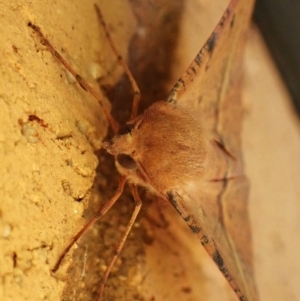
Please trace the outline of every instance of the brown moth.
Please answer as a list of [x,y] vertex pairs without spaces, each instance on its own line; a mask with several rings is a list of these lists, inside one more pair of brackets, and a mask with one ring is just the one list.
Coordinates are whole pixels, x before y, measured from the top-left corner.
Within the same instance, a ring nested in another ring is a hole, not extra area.
[[139,90],[131,74],[123,60],[119,55],[110,37],[100,11],[97,11],[109,41],[120,62],[131,81],[135,94],[131,118],[123,127],[119,127],[97,95],[82,78],[78,75],[51,45],[36,25],[29,24],[39,36],[41,40],[75,77],[79,84],[96,97],[108,119],[115,134],[114,138],[102,145],[115,158],[116,166],[121,175],[118,189],[113,198],[103,205],[86,225],[74,238],[62,254],[53,270],[56,271],[64,257],[73,245],[93,223],[106,213],[121,195],[126,181],[130,184],[136,206],[124,235],[103,277],[100,290],[101,297],[106,280],[142,205],[137,192],[137,186],[143,186],[155,195],[172,204],[199,239],[201,243],[231,286],[240,301],[252,301],[259,300],[253,277],[251,247],[249,243],[251,236],[249,226],[247,208],[247,181],[243,173],[239,128],[242,118],[242,114],[240,102],[241,64],[245,34],[252,11],[252,4],[247,0],[232,0],[215,29],[186,71],[175,85],[167,99],[153,104],[140,116],[136,116],[140,95]]

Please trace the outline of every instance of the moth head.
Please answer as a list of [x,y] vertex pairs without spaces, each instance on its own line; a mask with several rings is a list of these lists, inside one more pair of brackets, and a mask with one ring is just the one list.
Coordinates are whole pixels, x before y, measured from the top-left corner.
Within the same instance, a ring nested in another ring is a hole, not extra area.
[[114,156],[115,156],[116,167],[121,174],[126,176],[130,182],[132,182],[136,184],[145,186],[144,182],[138,174],[140,174],[139,172],[137,160],[138,153],[137,144],[139,126],[142,120],[142,117],[138,117],[138,118],[125,124],[126,125],[121,126],[118,132],[112,139],[108,141],[103,143],[103,148],[107,150],[107,152]]

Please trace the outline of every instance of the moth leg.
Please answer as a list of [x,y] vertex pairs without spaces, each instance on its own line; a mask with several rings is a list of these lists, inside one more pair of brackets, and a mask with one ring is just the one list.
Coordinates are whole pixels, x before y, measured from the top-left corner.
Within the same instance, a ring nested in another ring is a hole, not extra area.
[[120,54],[112,39],[107,26],[104,20],[104,18],[101,11],[99,7],[95,4],[95,8],[99,19],[99,21],[105,33],[107,39],[118,61],[124,70],[129,79],[134,93],[132,109],[131,113],[130,120],[134,119],[137,115],[138,108],[141,96],[140,90],[131,72],[128,67],[123,58]]
[[130,185],[135,204],[135,207],[133,213],[127,226],[124,234],[116,249],[113,257],[109,263],[109,264],[105,272],[101,281],[99,293],[99,298],[98,300],[100,301],[104,288],[106,282],[112,268],[114,264],[122,249],[127,238],[136,219],[141,207],[142,203],[137,191],[137,187],[134,185]]
[[164,229],[168,227],[170,223],[169,222],[166,217],[164,213],[164,206],[166,206],[169,201],[168,199],[158,197],[154,199],[154,203],[155,217],[153,217],[153,215],[150,210],[147,210],[145,213],[145,217],[150,223],[154,225],[158,228],[160,228]]
[[67,247],[66,247],[56,263],[52,271],[55,272],[57,271],[61,263],[65,256],[76,242],[80,239],[87,230],[91,228],[91,226],[107,212],[114,204],[119,198],[123,191],[125,183],[126,183],[126,178],[122,176],[121,176],[119,180],[119,184],[117,189],[114,195],[111,199],[101,206],[99,208],[95,214],[94,215],[82,229],[76,234]]
[[111,115],[105,106],[101,98],[91,86],[74,70],[71,66],[61,55],[52,45],[46,37],[42,33],[40,28],[34,24],[30,22],[29,21],[28,26],[32,28],[39,37],[42,45],[46,46],[48,49],[57,60],[73,75],[77,82],[83,89],[91,94],[98,102],[107,119],[111,126],[114,132],[117,133],[119,127],[117,122],[115,120]]

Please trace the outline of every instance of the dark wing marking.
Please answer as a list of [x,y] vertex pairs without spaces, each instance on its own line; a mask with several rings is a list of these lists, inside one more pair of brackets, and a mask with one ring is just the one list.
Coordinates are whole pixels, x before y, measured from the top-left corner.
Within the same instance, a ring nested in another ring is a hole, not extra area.
[[[194,233],[199,237],[202,244],[230,284],[238,297],[240,301],[254,301],[259,300],[253,276],[252,267],[251,236],[247,211],[248,187],[247,181],[243,174],[240,136],[242,117],[242,112],[240,96],[242,74],[241,70],[245,36],[253,6],[253,1],[245,0],[232,0],[214,31],[189,67],[176,84],[172,90],[167,101],[192,110],[193,114],[197,114],[208,131],[217,142],[215,146],[227,163],[227,169],[223,171],[223,180],[214,180],[213,174],[210,174],[211,180],[207,179],[203,182],[197,180],[189,187],[180,188],[168,193],[168,197],[177,210],[186,221]],[[207,170],[212,170],[218,162],[209,159]]]
[[247,207],[245,204],[248,192],[248,183],[245,177],[241,176],[236,178],[207,183],[199,188],[199,192],[195,194],[189,190],[178,192],[169,192],[168,197],[176,209],[187,223],[192,231],[199,239],[201,243],[220,270],[236,294],[240,301],[259,301],[253,275],[251,241],[251,237]]
[[175,85],[171,91],[167,101],[175,103],[181,106],[185,106],[195,111],[204,123],[208,130],[212,131],[225,146],[228,151],[236,157],[240,154],[235,154],[240,148],[239,134],[242,115],[240,101],[240,91],[242,58],[245,39],[245,30],[247,29],[253,6],[254,1],[248,0],[232,0],[215,29],[205,44],[196,56],[194,60]]

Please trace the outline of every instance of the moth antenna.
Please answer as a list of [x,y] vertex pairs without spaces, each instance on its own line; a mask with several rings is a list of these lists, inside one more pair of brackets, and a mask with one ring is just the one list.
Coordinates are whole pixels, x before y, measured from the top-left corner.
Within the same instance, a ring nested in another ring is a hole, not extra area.
[[134,93],[133,100],[132,109],[131,113],[130,120],[134,119],[137,115],[138,108],[141,96],[141,93],[139,88],[132,74],[123,58],[120,54],[112,39],[102,13],[99,7],[95,4],[94,4],[99,20],[100,23],[104,31],[109,44],[113,51],[118,61],[124,70],[129,79]]
[[98,93],[96,93],[94,89],[80,76],[51,44],[48,39],[44,36],[40,28],[34,24],[30,22],[29,21],[28,26],[32,28],[39,37],[41,41],[41,44],[47,47],[54,57],[56,57],[63,65],[74,77],[79,85],[86,91],[90,93],[98,102],[107,119],[111,126],[114,133],[118,133],[119,126],[115,119],[112,117],[110,113],[105,106],[101,98]]
[[131,217],[127,226],[125,232],[116,249],[114,253],[114,255],[110,261],[101,281],[99,292],[99,297],[98,301],[100,301],[107,279],[116,260],[119,255],[130,232],[139,212],[141,208],[142,204],[142,202],[139,196],[137,191],[137,187],[135,185],[131,184],[130,186],[132,195],[134,199],[135,205],[135,207]]
[[52,272],[56,272],[58,269],[65,256],[76,242],[80,239],[87,230],[91,228],[91,226],[107,212],[115,203],[119,198],[123,191],[126,180],[125,176],[121,176],[119,180],[119,184],[117,189],[113,197],[108,201],[101,206],[99,208],[97,211],[94,215],[82,229],[75,235],[67,247],[66,247],[56,263],[53,269],[52,268]]

